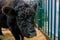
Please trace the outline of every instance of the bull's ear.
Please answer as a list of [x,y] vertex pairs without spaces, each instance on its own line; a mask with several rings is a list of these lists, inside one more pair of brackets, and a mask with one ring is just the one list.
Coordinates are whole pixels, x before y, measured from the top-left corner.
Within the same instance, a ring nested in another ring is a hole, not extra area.
[[37,7],[37,3],[33,5],[34,10],[36,11]]
[[17,14],[14,8],[8,7],[6,7],[6,6],[2,8],[2,13],[9,16],[16,16]]

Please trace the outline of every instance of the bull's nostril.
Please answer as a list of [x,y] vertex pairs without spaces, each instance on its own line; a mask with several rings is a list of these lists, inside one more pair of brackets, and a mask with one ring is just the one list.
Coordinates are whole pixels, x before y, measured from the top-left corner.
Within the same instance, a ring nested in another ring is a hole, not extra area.
[[29,36],[31,35],[29,34],[28,34]]
[[28,34],[28,37],[30,38],[36,36],[36,33],[32,33]]
[[30,35],[29,33],[28,35]]
[[34,32],[36,31],[32,31],[30,32]]
[[37,31],[34,30],[30,30],[31,33],[35,33]]

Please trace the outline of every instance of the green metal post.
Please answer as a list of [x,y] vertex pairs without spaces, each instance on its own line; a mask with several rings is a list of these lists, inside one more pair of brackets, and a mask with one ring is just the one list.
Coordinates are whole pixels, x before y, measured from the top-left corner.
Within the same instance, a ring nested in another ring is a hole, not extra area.
[[[52,40],[56,40],[56,0],[52,0],[51,3],[52,1],[51,7],[52,5],[51,10],[51,21],[52,19],[51,26],[51,36]],[[53,35],[52,33],[53,31]],[[53,29],[55,30],[52,30]]]
[[54,0],[54,40],[56,40],[56,0]]
[[47,0],[41,0],[43,1],[42,4],[42,22],[43,26],[42,24],[43,29],[42,27],[43,31],[44,32],[47,34],[48,29],[47,31],[48,27],[48,23],[47,25],[48,21],[47,10]]
[[54,40],[56,40],[56,0],[54,0]]
[[53,9],[52,4],[53,6],[53,0],[51,0],[51,23],[50,32],[50,36],[52,39],[52,20],[53,14],[52,16],[53,12],[52,14]]
[[48,34],[51,38],[51,25],[52,21],[51,20],[52,16],[51,18],[51,0],[48,0]]
[[38,18],[38,25],[41,29],[42,27],[42,0],[39,0],[38,5],[38,16],[37,14]]

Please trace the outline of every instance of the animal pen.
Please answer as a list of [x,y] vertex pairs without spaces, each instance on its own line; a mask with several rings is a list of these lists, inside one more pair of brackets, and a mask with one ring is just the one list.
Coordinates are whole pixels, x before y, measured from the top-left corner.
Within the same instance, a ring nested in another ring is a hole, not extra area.
[[[60,0],[30,0],[29,2],[28,0],[25,0],[31,6],[34,5],[36,2],[38,5],[37,9],[35,13],[37,14],[35,15],[35,20],[34,19],[35,22],[38,27],[38,28],[35,28],[37,32],[37,36],[33,38],[25,38],[25,40],[60,40],[60,21],[59,20],[60,20]],[[11,32],[8,31],[7,29],[8,33],[6,31],[3,30],[2,32],[5,33],[5,36],[7,35],[8,38],[8,36]],[[5,37],[3,38],[2,40],[5,40],[4,38],[7,38]],[[10,38],[11,40],[13,40],[13,36],[12,39],[11,39],[11,37]],[[9,39],[6,39],[6,40],[9,40]],[[11,34],[11,36],[13,35]],[[39,30],[38,30],[39,29]],[[6,33],[7,33],[7,34]]]

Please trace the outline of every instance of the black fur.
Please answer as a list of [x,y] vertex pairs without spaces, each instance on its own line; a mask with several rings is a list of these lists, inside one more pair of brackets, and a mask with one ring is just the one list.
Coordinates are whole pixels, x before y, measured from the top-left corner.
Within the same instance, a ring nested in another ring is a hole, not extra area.
[[3,35],[1,28],[6,28],[10,29],[10,30],[15,38],[16,40],[20,40],[20,36],[19,38],[20,33],[19,28],[17,26],[15,17],[14,19],[10,17],[6,17],[5,15],[1,13],[1,10],[0,12],[0,35]]
[[[6,17],[4,23],[3,22],[3,20],[2,20],[1,24],[3,23],[4,24],[5,23],[7,25],[3,27],[6,27],[4,28],[8,27],[12,33],[16,40],[20,40],[19,34],[20,36],[21,34],[22,40],[24,40],[24,37],[26,37],[30,38],[36,36],[36,32],[34,26],[35,24],[34,19],[35,15],[35,11],[37,7],[36,3],[33,7],[30,7],[28,4],[24,3],[25,2],[21,0],[16,2],[16,1],[17,0],[13,1],[6,2],[6,4],[4,4],[3,3],[2,9],[3,9],[1,13],[3,14],[1,15],[6,15],[2,18],[1,19],[4,19],[4,17]],[[7,10],[5,9],[3,8],[7,8]],[[1,28],[3,26],[0,26],[0,27]],[[3,7],[5,5],[7,6]],[[3,33],[1,32],[0,30],[1,34]],[[7,14],[7,18],[6,16]],[[15,6],[15,4],[16,4],[16,5]],[[14,8],[14,9],[13,10],[13,8]]]
[[[29,6],[25,6],[21,7],[20,5],[20,9],[19,7],[17,13],[18,11],[17,19],[17,23],[19,24],[17,24],[23,36],[28,37],[32,37],[36,35],[36,32],[34,28],[35,23],[34,22],[35,13],[34,9],[33,9]],[[25,5],[26,5],[26,4],[25,3]]]

